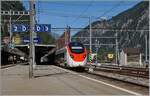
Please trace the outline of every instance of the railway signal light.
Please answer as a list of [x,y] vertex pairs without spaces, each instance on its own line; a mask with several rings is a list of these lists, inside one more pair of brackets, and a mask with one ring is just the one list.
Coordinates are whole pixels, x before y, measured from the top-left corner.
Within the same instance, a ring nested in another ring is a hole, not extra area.
[[93,55],[89,54],[89,59],[90,65],[92,62],[92,56]]

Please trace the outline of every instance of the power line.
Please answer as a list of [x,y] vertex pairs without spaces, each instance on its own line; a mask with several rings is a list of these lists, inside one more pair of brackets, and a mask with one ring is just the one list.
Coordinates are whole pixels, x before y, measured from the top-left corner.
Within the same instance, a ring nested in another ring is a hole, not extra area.
[[[89,9],[89,7],[91,7],[92,6],[93,1],[91,1],[91,3],[89,3],[85,10],[80,15],[73,14],[71,13],[71,14],[67,14],[62,12],[60,13],[60,12],[57,12],[58,11],[50,12],[51,10],[48,10],[48,12],[47,12],[45,10],[43,11],[43,10],[40,11],[39,9],[39,12],[43,13],[45,11],[46,13],[43,14],[47,14],[49,13],[54,16],[53,16],[64,17],[64,18],[68,18],[68,17],[76,18],[74,21],[77,22],[79,18],[89,18],[89,16],[86,15],[83,15]],[[105,14],[107,14],[119,6],[120,6],[121,3],[122,3],[122,1],[120,1],[119,3],[116,4],[111,9],[104,12],[100,17],[104,16]],[[99,17],[92,16],[93,18],[99,18]],[[117,7],[116,7],[117,6]],[[39,13],[40,14],[40,13]],[[111,16],[110,17],[111,17]]]
[[[84,3],[86,2],[88,1],[82,1],[81,1],[78,5],[77,3],[73,1],[74,2],[73,4],[71,0],[71,4],[69,1],[63,2],[56,2],[58,1],[54,2],[49,1],[48,2],[43,2],[45,3],[49,3],[50,2],[50,4],[52,4],[60,6],[69,6],[82,7],[83,6],[84,7],[88,5]],[[98,1],[93,5],[100,4],[98,3],[103,1]],[[122,6],[129,6],[131,4],[125,4]],[[101,6],[105,6],[107,5],[103,5]],[[83,2],[83,4],[81,3],[82,2]],[[67,2],[67,3],[66,4],[66,2]],[[108,5],[108,7],[109,7],[109,6]]]
[[[66,18],[70,17],[77,18],[73,21],[77,21],[78,18],[89,18],[89,16],[82,15],[92,6],[93,1],[91,1],[88,5],[84,11],[83,9],[83,11],[80,15],[72,14],[73,13],[69,14],[67,14],[60,12],[62,13],[59,12],[58,14],[56,11],[54,12],[47,11],[53,14],[50,15],[54,15],[55,14],[59,16],[60,17],[65,17]],[[43,10],[39,12],[45,12]],[[46,14],[47,14],[47,13],[46,12]]]
[[[104,12],[100,17],[104,16],[104,15],[110,13],[108,12],[113,12],[111,11],[120,6],[120,4],[124,1],[120,1],[120,2],[116,4],[110,9]],[[93,2],[92,0],[91,3],[89,3],[85,10],[79,15],[79,18],[87,18],[90,16],[84,15],[83,15],[89,8],[90,7],[92,6]],[[67,15],[67,16],[66,15],[66,11],[65,13],[64,12],[60,12],[58,13],[57,11],[53,11],[52,13],[52,11],[48,9],[48,12],[54,14],[59,14],[59,16],[62,14],[65,14],[65,15],[65,16],[61,16],[63,17],[71,17],[72,16],[68,16],[69,15],[70,15],[74,16],[75,14],[70,13],[72,14],[68,14]],[[91,16],[94,18],[99,18],[99,17]],[[75,17],[76,19],[73,21],[77,21],[78,17],[77,18]],[[44,11],[43,11],[43,10],[39,12],[43,12],[44,12],[45,11],[47,13],[45,10],[45,8]],[[116,8],[116,6],[117,6],[117,7]],[[101,12],[102,12],[102,11],[101,10]],[[110,17],[111,17],[111,16],[110,15]]]
[[[79,15],[79,17],[78,17],[74,20],[76,23],[77,19],[81,18],[80,17],[81,16],[87,11],[88,11],[88,9],[92,6],[93,2],[92,0],[90,4],[89,2],[89,4],[85,10]],[[73,24],[72,23],[72,25],[73,25]]]
[[[43,14],[53,16],[61,17],[66,18],[70,17],[71,18],[79,18],[86,19],[90,17],[87,15],[82,15],[82,16],[78,14],[71,14],[73,13],[69,14],[57,12],[49,12],[51,11],[48,12],[40,11],[40,14]],[[100,17],[92,16],[94,18],[98,18]],[[111,17],[111,16],[110,15],[110,17]]]
[[69,4],[57,2],[52,2],[49,4],[54,4],[60,6],[67,6],[65,5],[69,6],[73,6],[80,7],[78,6],[82,7],[83,6],[84,7],[88,5],[84,4],[80,4],[82,3],[78,4],[72,3],[70,4],[67,2]]
[[114,9],[120,6],[122,2],[123,4],[123,1],[122,1],[120,1],[120,2],[116,4],[110,9],[103,13],[100,17],[102,17],[111,12],[115,10]]
[[[87,15],[83,15],[83,12],[84,14],[87,10],[88,9],[84,10],[81,14],[73,14],[76,12],[71,12],[59,10],[50,9],[48,10],[43,9],[45,10],[39,10],[40,14],[44,13],[47,14],[56,14],[54,13],[58,14],[62,15],[60,14],[71,15],[78,15],[79,17],[80,19],[80,17],[84,17],[89,18],[89,16]],[[91,17],[97,18],[99,17],[93,16]],[[99,13],[100,13],[100,12],[99,11]],[[77,19],[78,19],[79,18],[77,18]],[[75,20],[74,19],[74,21],[75,21]]]
[[[60,13],[54,12],[50,12],[44,13],[44,11],[40,11],[40,14],[44,14],[49,15],[50,14],[55,16],[58,15],[58,17],[73,17],[74,18],[79,17],[79,15],[73,14],[66,14],[62,13],[58,12]],[[87,16],[83,15],[85,16],[80,16],[80,18],[88,18],[88,16]]]

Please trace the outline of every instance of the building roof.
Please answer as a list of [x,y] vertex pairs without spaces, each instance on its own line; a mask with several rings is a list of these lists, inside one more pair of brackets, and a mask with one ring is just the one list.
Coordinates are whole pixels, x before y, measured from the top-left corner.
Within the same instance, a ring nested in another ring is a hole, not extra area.
[[124,53],[135,54],[140,54],[140,49],[138,48],[125,48],[123,49]]

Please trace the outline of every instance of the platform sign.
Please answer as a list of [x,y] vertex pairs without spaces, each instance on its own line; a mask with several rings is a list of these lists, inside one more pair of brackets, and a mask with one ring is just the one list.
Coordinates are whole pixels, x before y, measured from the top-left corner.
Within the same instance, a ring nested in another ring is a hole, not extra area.
[[12,42],[15,44],[20,44],[21,43],[21,39],[19,35],[16,35],[18,36],[14,36],[12,39]]
[[[25,24],[12,24],[12,25],[11,29],[12,27],[12,32],[28,32],[30,27],[29,25]],[[51,24],[35,24],[34,31],[37,32],[51,32]]]
[[35,27],[35,32],[51,32],[51,25],[49,24],[36,24]]
[[106,56],[110,59],[113,59],[114,58],[114,54],[108,54],[108,56]]
[[11,26],[12,30],[12,32],[28,32],[29,30],[29,25],[25,24],[12,24],[12,28]]
[[25,32],[29,31],[29,26],[27,25],[22,25],[21,28],[22,32]]
[[[41,40],[39,36],[36,37],[35,36],[33,42],[38,44],[42,41]],[[23,43],[29,43],[30,41],[29,42],[29,37],[27,36],[25,37],[23,37]]]

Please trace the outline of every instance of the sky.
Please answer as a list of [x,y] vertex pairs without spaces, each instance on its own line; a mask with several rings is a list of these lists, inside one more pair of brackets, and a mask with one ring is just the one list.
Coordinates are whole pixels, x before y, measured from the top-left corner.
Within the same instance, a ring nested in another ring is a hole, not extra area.
[[[141,1],[141,0],[104,0],[106,1],[98,0],[64,0],[66,1],[62,0],[35,0],[36,10],[36,20],[37,20],[39,24],[51,24],[52,28],[63,28],[67,26],[67,25],[74,28],[83,28],[89,24],[89,17],[93,18],[90,20],[95,21],[100,20],[100,18],[104,18],[109,19],[113,16],[115,16],[120,13],[132,7]],[[28,11],[29,9],[29,3],[27,0],[23,0],[23,4]]]

